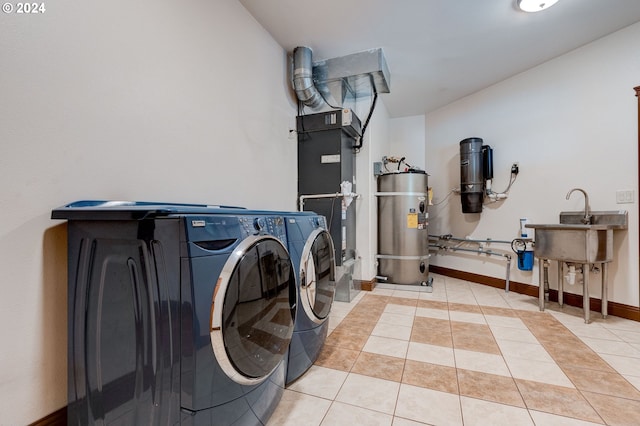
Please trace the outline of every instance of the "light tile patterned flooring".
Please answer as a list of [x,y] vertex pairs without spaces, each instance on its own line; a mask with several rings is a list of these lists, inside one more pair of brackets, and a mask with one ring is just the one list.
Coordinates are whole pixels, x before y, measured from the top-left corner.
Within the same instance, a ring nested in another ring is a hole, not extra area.
[[536,298],[434,274],[433,293],[384,288],[358,294],[351,303],[334,302],[330,319],[331,330],[319,359],[303,376],[287,388],[279,405],[269,422],[269,426],[358,425],[484,425],[493,426],[542,425],[579,426],[599,424],[640,426],[640,323],[611,316],[604,320],[594,313],[592,324],[584,325],[581,309],[552,304],[543,312],[539,312]]

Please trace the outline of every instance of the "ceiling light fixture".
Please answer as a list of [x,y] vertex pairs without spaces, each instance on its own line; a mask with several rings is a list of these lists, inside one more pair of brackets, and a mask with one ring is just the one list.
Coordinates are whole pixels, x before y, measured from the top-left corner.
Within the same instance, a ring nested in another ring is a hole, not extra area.
[[554,5],[558,0],[517,0],[517,4],[520,10],[527,12],[536,12],[544,10]]

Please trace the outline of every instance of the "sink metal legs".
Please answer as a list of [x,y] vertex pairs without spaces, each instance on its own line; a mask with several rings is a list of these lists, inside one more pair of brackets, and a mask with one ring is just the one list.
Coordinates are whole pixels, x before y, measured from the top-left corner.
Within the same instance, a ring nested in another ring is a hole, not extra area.
[[563,293],[564,295],[563,286],[564,282],[563,269],[564,262],[558,260],[558,302],[561,308],[563,305]]
[[608,269],[606,263],[602,263],[601,265],[602,281],[601,286],[602,284],[602,291],[601,302],[602,304],[601,309],[601,313],[604,319],[608,314]]
[[590,323],[590,310],[589,287],[589,264],[583,264],[583,300],[584,320],[586,324]]
[[545,268],[544,264],[545,260],[541,258],[539,260],[539,307],[540,311],[544,311],[545,303],[544,295],[545,291],[544,286],[544,268]]
[[[584,320],[586,324],[590,323],[590,308],[589,285],[589,278],[590,264],[582,264],[583,275],[583,302]],[[601,274],[601,297],[602,301],[601,310],[602,317],[606,318],[608,314],[608,271],[606,263],[600,263]],[[539,305],[540,311],[544,311],[545,305],[545,288],[544,277],[545,259],[539,259]],[[561,308],[563,306],[564,292],[564,278],[563,273],[564,261],[558,261],[558,302]]]

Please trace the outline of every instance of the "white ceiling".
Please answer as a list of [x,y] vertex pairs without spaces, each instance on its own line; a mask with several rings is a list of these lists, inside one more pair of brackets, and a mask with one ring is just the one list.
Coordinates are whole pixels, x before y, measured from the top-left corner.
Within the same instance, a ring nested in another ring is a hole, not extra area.
[[289,53],[297,46],[307,46],[313,49],[314,61],[331,58],[379,47],[383,48],[390,73],[391,93],[380,95],[392,118],[424,114],[632,24],[640,21],[640,0],[561,0],[552,8],[534,14],[517,11],[513,0],[238,0]]

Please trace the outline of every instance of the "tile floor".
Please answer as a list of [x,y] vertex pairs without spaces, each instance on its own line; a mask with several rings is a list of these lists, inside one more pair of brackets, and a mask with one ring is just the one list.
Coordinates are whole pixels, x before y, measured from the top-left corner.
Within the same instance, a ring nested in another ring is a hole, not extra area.
[[360,292],[351,303],[335,302],[330,319],[330,333],[319,359],[303,376],[287,388],[277,409],[269,422],[270,426],[295,425],[388,425],[399,426],[422,425],[551,425],[570,426],[604,424],[609,425],[640,425],[640,323],[611,316],[604,320],[594,313],[592,323],[585,326],[580,309],[552,304],[543,312],[539,312],[536,298],[434,274],[433,293],[377,287],[373,292]]

